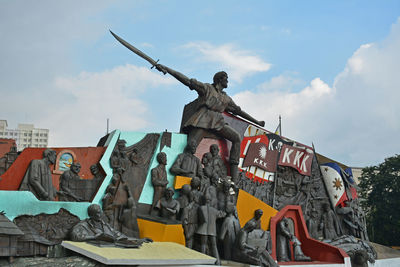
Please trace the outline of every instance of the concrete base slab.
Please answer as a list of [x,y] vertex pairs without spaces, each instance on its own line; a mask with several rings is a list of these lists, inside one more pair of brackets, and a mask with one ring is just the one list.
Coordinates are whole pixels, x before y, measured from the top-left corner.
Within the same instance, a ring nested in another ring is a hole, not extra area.
[[63,241],[61,245],[66,248],[106,265],[156,265],[160,266],[171,265],[177,266],[188,265],[192,265],[215,264],[216,259],[207,255],[198,252],[176,243],[168,242],[162,242],[144,243],[140,248],[132,249],[113,247],[100,247],[83,242]]

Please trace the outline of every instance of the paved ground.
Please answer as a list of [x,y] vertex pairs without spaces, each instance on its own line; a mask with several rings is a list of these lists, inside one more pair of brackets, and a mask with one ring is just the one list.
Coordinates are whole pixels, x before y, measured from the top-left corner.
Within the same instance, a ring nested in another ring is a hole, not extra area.
[[374,248],[376,251],[378,255],[378,259],[396,258],[400,258],[400,251],[398,250],[393,249],[389,247],[381,245],[376,243],[370,242],[370,243]]

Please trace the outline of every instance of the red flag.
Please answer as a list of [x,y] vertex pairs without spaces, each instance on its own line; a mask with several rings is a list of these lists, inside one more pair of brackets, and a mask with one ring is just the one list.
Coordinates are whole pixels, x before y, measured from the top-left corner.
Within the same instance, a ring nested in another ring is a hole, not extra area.
[[311,168],[313,157],[313,153],[312,149],[295,147],[284,144],[282,147],[280,156],[278,164],[282,166],[288,166],[296,169],[299,173],[304,175],[311,176]]
[[278,152],[277,150],[269,151],[268,152],[267,145],[268,144],[260,143],[253,143],[251,144],[250,144],[245,158],[242,166],[245,167],[251,166],[255,166],[269,172],[274,172],[276,171]]

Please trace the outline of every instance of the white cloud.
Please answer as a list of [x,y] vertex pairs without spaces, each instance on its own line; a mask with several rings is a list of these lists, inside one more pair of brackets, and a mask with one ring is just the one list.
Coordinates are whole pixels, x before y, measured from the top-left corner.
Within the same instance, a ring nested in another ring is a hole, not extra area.
[[258,72],[266,72],[271,68],[271,64],[264,61],[260,58],[253,54],[249,51],[245,50],[241,50],[237,48],[232,44],[226,44],[218,46],[213,45],[207,42],[192,42],[185,45],[184,44],[184,48],[191,49],[200,52],[202,60],[209,62],[215,62],[220,64],[222,68],[226,70],[231,80],[241,83],[244,78]]
[[[238,104],[247,112],[251,114],[259,114],[259,120],[265,120],[267,129],[273,130],[277,126],[278,120],[278,115],[282,115],[284,126],[283,130],[285,136],[291,137],[296,136],[306,128],[310,130],[309,125],[304,125],[304,119],[310,119],[301,117],[306,116],[310,116],[315,106],[323,107],[328,100],[335,94],[332,88],[331,88],[319,78],[315,78],[308,86],[299,92],[291,92],[285,89],[287,85],[293,83],[293,78],[289,76],[281,76],[272,78],[270,83],[274,83],[277,79],[282,86],[278,91],[276,86],[273,90],[268,90],[262,89],[258,92],[245,91],[235,95],[233,100]],[[290,135],[286,135],[285,132],[290,133]]]
[[55,144],[58,146],[82,146],[95,145],[96,142],[106,130],[106,118],[110,119],[111,129],[123,129],[127,131],[134,131],[148,126],[149,117],[151,112],[148,105],[140,97],[141,93],[152,87],[176,83],[176,81],[169,77],[165,77],[146,68],[129,65],[116,67],[99,73],[93,73],[83,72],[75,77],[60,77],[55,80],[53,89],[57,92],[68,92],[70,101],[58,101],[48,104],[48,99],[44,100],[43,106],[46,107],[47,116],[41,123],[51,129],[50,146]]
[[[106,26],[113,22],[102,16],[112,4],[115,9],[119,4],[114,2],[89,0],[78,4],[73,1],[66,2],[42,1],[38,3],[17,1],[1,3],[0,16],[0,90],[1,119],[7,119],[10,128],[15,128],[18,123],[33,123],[36,127],[50,129],[49,146],[87,146],[96,145],[97,140],[106,132],[106,119],[110,117],[110,129],[136,130],[147,126],[152,112],[144,99],[143,93],[152,87],[176,82],[171,78],[165,77],[156,72],[130,65],[116,67],[110,70],[102,70],[98,72],[83,72],[76,74],[81,68],[83,59],[79,53],[86,52],[86,46],[102,49],[97,46],[102,36],[109,35]],[[77,46],[84,47],[80,50],[75,50]],[[107,59],[106,55],[101,64],[105,63]]]
[[297,78],[296,77],[297,73],[293,72],[287,72],[287,73],[279,75],[280,76],[273,77],[268,81],[265,82],[258,86],[259,89],[263,91],[280,90],[284,88],[289,91],[290,91],[296,86],[298,86],[304,83],[303,81]]
[[262,114],[262,119],[267,121],[267,128],[272,130],[276,127],[278,120],[278,115],[282,114],[283,128],[283,134],[288,137],[307,144],[315,143],[318,152],[349,165],[358,166],[373,165],[383,161],[385,157],[391,156],[400,152],[400,143],[396,141],[400,135],[400,85],[398,74],[400,67],[400,20],[394,25],[388,37],[384,41],[362,45],[349,59],[343,71],[337,75],[331,87],[318,78],[313,79],[308,87],[295,93],[285,89],[292,84],[294,79],[289,76],[282,76],[273,78],[262,86],[258,92],[243,92],[234,96],[235,101],[251,114]]
[[72,59],[75,55],[71,53],[77,40],[83,44],[92,43],[104,34],[104,21],[92,19],[93,17],[102,13],[111,4],[104,1],[96,1],[90,0],[78,4],[73,1],[49,1],[27,2],[17,1],[1,2],[0,11],[0,56],[0,91],[13,89],[26,91],[30,89],[29,84],[46,83],[59,73],[70,71],[75,66]]
[[365,64],[363,57],[364,50],[365,51],[367,51],[374,45],[370,44],[364,44],[366,45],[361,45],[361,46],[348,61],[347,63],[347,67],[345,70],[346,74],[347,72],[351,72],[353,74],[361,74],[363,70],[363,68]]

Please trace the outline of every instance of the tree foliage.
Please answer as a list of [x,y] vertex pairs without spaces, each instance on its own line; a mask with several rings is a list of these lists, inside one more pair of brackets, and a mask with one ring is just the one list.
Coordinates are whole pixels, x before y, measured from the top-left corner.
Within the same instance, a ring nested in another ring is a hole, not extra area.
[[363,201],[363,207],[366,212],[367,226],[371,241],[385,245],[400,245],[400,154],[386,159],[383,163],[378,165],[364,168],[360,179],[361,197],[366,201]]

